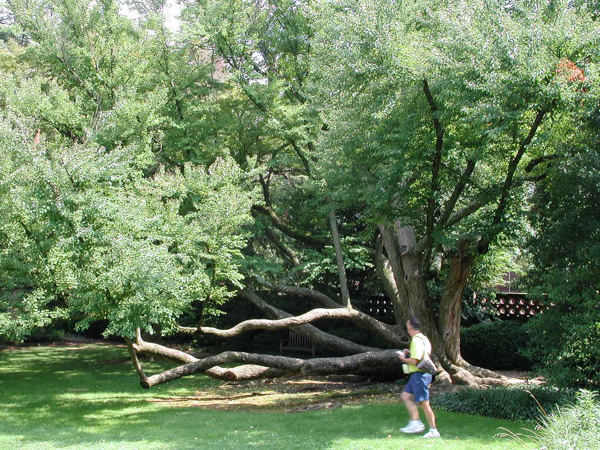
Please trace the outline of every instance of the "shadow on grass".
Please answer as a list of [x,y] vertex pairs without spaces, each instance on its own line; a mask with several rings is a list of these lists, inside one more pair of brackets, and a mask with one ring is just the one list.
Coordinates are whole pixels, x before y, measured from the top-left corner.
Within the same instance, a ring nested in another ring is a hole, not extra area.
[[[14,351],[0,351],[0,448],[87,449],[231,449],[235,448],[296,449],[386,449],[390,448],[431,449],[515,449],[515,442],[492,439],[498,428],[502,426],[518,430],[518,424],[505,421],[439,412],[438,419],[444,438],[436,441],[423,440],[420,436],[403,436],[398,430],[404,423],[406,415],[401,405],[368,405],[294,414],[266,412],[258,413],[174,407],[148,402],[155,397],[195,395],[196,390],[221,383],[203,376],[193,376],[147,390],[143,390],[123,348],[89,345],[81,348],[43,347]],[[145,362],[150,374],[170,366]]]

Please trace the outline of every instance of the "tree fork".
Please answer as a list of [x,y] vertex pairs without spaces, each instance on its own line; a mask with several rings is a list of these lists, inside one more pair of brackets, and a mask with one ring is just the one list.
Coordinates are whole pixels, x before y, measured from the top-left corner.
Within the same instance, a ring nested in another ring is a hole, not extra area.
[[[507,207],[509,195],[513,184],[513,180],[518,166],[528,146],[533,139],[542,122],[544,117],[549,112],[543,109],[538,111],[527,135],[521,143],[514,158],[509,163],[507,172],[502,191],[501,196],[492,221],[493,226],[500,224],[503,220],[505,211]],[[497,235],[498,231],[494,231],[492,235],[488,235],[481,238],[478,244],[478,250],[480,254],[486,254],[493,238]]]

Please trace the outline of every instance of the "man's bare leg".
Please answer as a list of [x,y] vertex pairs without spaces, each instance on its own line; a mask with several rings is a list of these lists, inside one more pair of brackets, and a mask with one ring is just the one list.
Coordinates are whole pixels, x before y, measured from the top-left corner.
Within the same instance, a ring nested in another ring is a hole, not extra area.
[[414,421],[419,420],[419,413],[417,405],[413,400],[413,395],[406,392],[402,392],[401,397],[405,405],[410,417],[410,420]]
[[436,429],[436,420],[435,415],[430,405],[430,403],[428,399],[427,401],[423,401],[419,403],[419,405],[424,412],[425,416],[430,428]]

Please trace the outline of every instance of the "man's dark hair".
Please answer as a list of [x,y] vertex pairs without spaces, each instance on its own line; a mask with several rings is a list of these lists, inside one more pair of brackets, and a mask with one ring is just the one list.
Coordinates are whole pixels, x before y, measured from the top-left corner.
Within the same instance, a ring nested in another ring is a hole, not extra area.
[[412,316],[408,319],[408,322],[414,330],[420,331],[422,326],[421,320],[418,317]]

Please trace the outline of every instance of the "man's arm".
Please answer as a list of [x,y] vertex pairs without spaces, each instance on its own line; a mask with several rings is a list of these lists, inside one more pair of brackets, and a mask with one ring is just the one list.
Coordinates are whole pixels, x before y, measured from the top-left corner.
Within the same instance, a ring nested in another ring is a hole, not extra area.
[[405,363],[415,365],[417,365],[420,361],[419,359],[411,358],[406,358],[403,354],[399,354],[399,359]]

